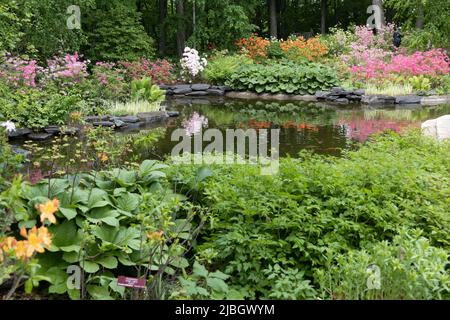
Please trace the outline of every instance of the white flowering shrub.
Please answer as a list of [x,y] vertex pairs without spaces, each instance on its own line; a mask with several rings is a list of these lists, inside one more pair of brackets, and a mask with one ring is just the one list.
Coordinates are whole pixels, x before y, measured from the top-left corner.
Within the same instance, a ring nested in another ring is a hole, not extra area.
[[193,79],[203,71],[207,65],[207,61],[206,58],[201,58],[197,50],[186,47],[184,50],[183,57],[180,61],[182,69],[182,73],[183,77],[190,81]]

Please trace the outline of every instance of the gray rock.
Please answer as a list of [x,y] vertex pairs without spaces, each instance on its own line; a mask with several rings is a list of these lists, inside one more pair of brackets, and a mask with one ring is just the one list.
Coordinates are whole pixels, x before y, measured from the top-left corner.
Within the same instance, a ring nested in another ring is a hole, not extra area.
[[192,89],[190,87],[180,88],[177,87],[177,88],[173,90],[173,92],[175,95],[179,95],[186,94],[192,92]]
[[382,95],[366,95],[364,96],[363,96],[361,101],[363,104],[374,105],[391,105],[395,104],[395,97]]
[[365,90],[363,89],[357,89],[359,90],[355,90],[354,89],[353,94],[360,96],[366,95],[365,94]]
[[226,85],[222,86],[212,86],[211,89],[216,89],[221,90],[227,92],[232,91],[232,88],[228,86],[224,86]]
[[346,98],[339,98],[333,101],[336,103],[341,104],[349,104],[349,100]]
[[395,103],[398,104],[420,104],[421,102],[422,97],[417,96],[413,95],[410,95],[406,96],[397,96],[395,99]]
[[318,100],[315,95],[292,95],[291,97],[290,95],[290,100],[297,101],[302,101],[313,102]]
[[60,126],[49,126],[45,128],[44,127],[44,131],[47,133],[54,134],[59,134],[61,131],[59,127]]
[[361,101],[362,97],[363,96],[352,94],[350,94],[345,97],[351,101]]
[[327,101],[331,101],[332,102],[340,98],[340,96],[339,95],[329,94],[326,98],[325,100]]
[[8,132],[8,137],[11,138],[20,138],[24,137],[29,134],[32,133],[32,130],[27,128],[19,128],[12,132]]
[[133,116],[132,115],[128,116],[115,117],[111,120],[118,120],[122,121],[126,123],[134,123],[139,122],[139,118],[137,116]]
[[441,96],[434,96],[422,97],[421,102],[422,105],[434,105],[445,104],[449,102],[450,102],[450,95],[445,95]]
[[217,89],[211,88],[213,89],[208,89],[207,91],[209,95],[222,96],[226,93],[225,92],[224,90]]
[[258,94],[256,93],[247,91],[243,92],[232,91],[226,93],[226,96],[230,98],[243,99],[258,99]]
[[181,114],[177,111],[168,111],[166,112],[169,117],[177,117]]
[[15,146],[11,146],[11,149],[13,153],[24,156],[26,158],[28,158],[32,153],[29,151],[22,149],[19,147]]
[[211,86],[208,84],[193,84],[192,86],[191,84],[191,89],[195,91],[205,91],[209,89],[210,89]]
[[174,90],[170,89],[168,90],[166,90],[166,95],[170,96],[174,95]]
[[170,85],[161,84],[163,85],[159,85],[159,88],[163,90],[168,90],[172,89],[172,86]]
[[114,122],[114,126],[118,128],[120,128],[126,126],[126,123],[124,121],[117,119],[116,119],[112,122]]
[[208,94],[208,92],[206,91],[194,91],[187,93],[184,95],[189,96],[207,96]]
[[159,122],[165,120],[168,116],[166,112],[147,112],[143,113],[138,113],[137,116],[140,120],[141,121],[146,123]]
[[106,115],[102,116],[89,116],[85,117],[85,121],[88,122],[92,123],[92,122],[109,121],[110,117],[109,115]]
[[318,91],[315,93],[315,97],[320,100],[323,100],[327,98],[330,93],[329,91]]
[[43,141],[48,139],[52,137],[53,135],[49,133],[32,133],[28,135],[28,138],[35,141]]
[[115,125],[115,123],[111,121],[98,121],[96,122],[92,122],[93,126],[112,127],[116,126]]

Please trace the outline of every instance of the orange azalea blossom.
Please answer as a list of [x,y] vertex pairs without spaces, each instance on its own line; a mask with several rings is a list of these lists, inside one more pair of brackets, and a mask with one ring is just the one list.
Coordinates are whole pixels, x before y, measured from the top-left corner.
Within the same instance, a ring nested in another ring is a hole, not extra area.
[[106,153],[102,153],[98,155],[99,158],[101,162],[105,162],[109,160],[109,158],[107,154]]
[[147,233],[147,237],[152,240],[161,240],[164,233],[163,231],[157,231],[153,232],[149,232]]
[[54,213],[58,211],[59,205],[59,200],[55,198],[55,199],[51,200],[44,204],[40,204],[36,205],[36,209],[41,213],[40,218],[41,222],[44,223],[45,219],[48,219],[51,223],[55,224],[56,223],[56,219],[54,215]]
[[291,58],[299,57],[304,57],[311,61],[316,61],[320,58],[324,56],[328,53],[328,49],[326,45],[322,43],[318,37],[313,38],[306,40],[302,37],[296,38],[291,38],[285,41],[281,41],[280,44],[281,49],[286,53],[288,57],[291,56]]
[[237,41],[236,44],[240,49],[243,54],[250,58],[254,60],[259,60],[267,58],[267,49],[270,44],[270,41],[261,37],[257,36],[256,34],[252,34],[249,38],[243,38]]

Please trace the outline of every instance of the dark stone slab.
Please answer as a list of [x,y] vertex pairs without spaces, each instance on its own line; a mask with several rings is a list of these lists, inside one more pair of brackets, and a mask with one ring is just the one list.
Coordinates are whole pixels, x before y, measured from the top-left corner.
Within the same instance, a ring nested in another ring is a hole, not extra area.
[[211,86],[208,84],[193,84],[192,86],[191,84],[191,89],[195,91],[204,91],[208,90]]
[[167,85],[163,84],[158,86],[160,87],[159,88],[163,90],[169,90],[173,88],[171,85]]
[[109,121],[110,117],[109,115],[105,115],[103,116],[89,116],[85,117],[85,121],[88,122],[94,122]]
[[357,89],[359,90],[354,90],[353,93],[355,95],[361,96],[365,95],[365,90],[363,89]]
[[112,119],[113,121],[118,120],[122,121],[126,123],[134,123],[139,122],[139,118],[137,116],[133,116],[129,115],[131,116],[127,116],[113,117]]
[[169,117],[177,117],[181,114],[177,111],[168,111],[166,112]]
[[207,96],[208,94],[208,92],[206,91],[193,91],[189,93],[184,94],[187,96]]
[[31,154],[31,152],[20,148],[16,146],[11,146],[11,149],[13,153],[24,156],[26,158],[30,156]]
[[232,91],[232,88],[228,86],[222,85],[224,86],[212,86],[211,89],[216,89],[221,90],[227,92]]
[[126,126],[126,123],[123,121],[118,119],[114,119],[113,122],[114,122],[114,126],[118,128],[120,128]]
[[111,121],[99,121],[91,123],[95,126],[110,127],[114,127],[115,125],[115,123]]
[[174,90],[170,89],[168,90],[166,90],[166,95],[170,96],[174,95]]
[[333,101],[336,103],[341,104],[349,104],[349,100],[346,98],[339,98]]
[[328,91],[318,91],[315,93],[315,97],[320,100],[322,99],[322,100],[326,99],[329,94],[330,96],[330,92]]
[[49,126],[45,128],[44,127],[44,131],[47,133],[53,134],[55,135],[60,133],[61,131],[59,127],[60,126]]
[[157,122],[165,120],[168,116],[166,112],[148,112],[144,113],[138,113],[137,116],[140,120],[141,121],[147,123]]
[[179,95],[186,94],[192,92],[192,89],[189,87],[185,88],[178,88],[173,90],[173,92],[175,95]]
[[27,128],[19,128],[12,132],[9,132],[7,133],[9,138],[21,138],[26,136],[31,133],[32,133],[32,130]]
[[49,133],[32,133],[27,136],[27,137],[32,140],[37,141],[42,141],[50,139],[53,135]]
[[346,98],[352,101],[360,101],[362,98],[362,96],[353,94],[349,94],[351,95],[347,95]]
[[222,96],[226,93],[225,92],[224,90],[217,89],[211,88],[213,89],[208,89],[207,92],[209,95]]
[[365,95],[364,97],[363,95],[361,102],[365,104],[372,105],[391,105],[395,104],[395,97],[382,95],[368,95],[370,96]]
[[409,95],[411,96],[399,96],[395,98],[395,103],[398,104],[420,104],[421,102],[422,97],[413,95]]

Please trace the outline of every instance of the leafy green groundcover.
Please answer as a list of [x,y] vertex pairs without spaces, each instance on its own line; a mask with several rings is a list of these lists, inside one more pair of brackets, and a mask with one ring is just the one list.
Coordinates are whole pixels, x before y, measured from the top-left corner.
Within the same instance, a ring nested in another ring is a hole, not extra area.
[[228,77],[226,84],[235,90],[244,91],[255,91],[258,93],[272,93],[303,94],[313,94],[318,91],[328,89],[338,84],[338,82],[335,71],[324,65],[311,63],[305,64],[297,64],[288,62],[283,63],[259,64],[245,65],[237,70]]
[[[287,298],[296,299],[316,297],[329,298],[436,298],[449,297],[449,277],[446,269],[450,239],[450,143],[436,143],[414,134],[403,137],[388,134],[354,152],[349,152],[342,158],[332,158],[302,153],[298,159],[281,159],[280,173],[276,176],[261,176],[258,167],[237,165],[233,166],[211,166],[212,176],[199,185],[189,182],[195,167],[174,167],[170,175],[188,196],[195,196],[211,217],[209,228],[202,233],[203,242],[196,248],[197,256],[209,258],[211,268],[220,270],[231,276],[228,283],[249,298]],[[369,267],[363,263],[379,263],[383,271],[381,289],[375,294],[368,290],[360,266]],[[400,234],[407,245],[402,247],[397,237],[391,245],[380,241],[391,241]],[[431,249],[422,248],[425,240],[429,238]],[[384,258],[380,257],[380,247],[387,246]],[[365,253],[364,248],[374,247],[371,254]],[[407,258],[399,258],[399,253],[404,251]],[[418,287],[422,290],[409,290]]]

